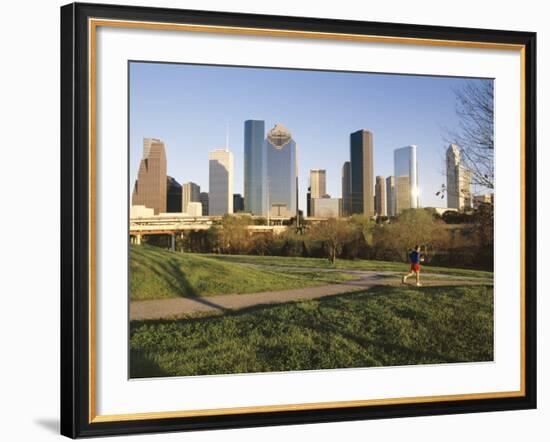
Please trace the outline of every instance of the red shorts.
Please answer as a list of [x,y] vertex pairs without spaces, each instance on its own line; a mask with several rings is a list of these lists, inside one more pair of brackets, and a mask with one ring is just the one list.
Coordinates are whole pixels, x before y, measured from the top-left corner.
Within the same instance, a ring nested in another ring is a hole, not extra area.
[[412,263],[411,266],[411,271],[415,272],[419,272],[420,270],[420,264],[418,263]]

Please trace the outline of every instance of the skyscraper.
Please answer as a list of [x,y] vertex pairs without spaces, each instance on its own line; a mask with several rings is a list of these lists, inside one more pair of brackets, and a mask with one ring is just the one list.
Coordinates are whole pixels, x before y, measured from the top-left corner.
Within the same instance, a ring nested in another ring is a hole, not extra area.
[[326,194],[326,170],[322,169],[310,169],[310,179],[311,197],[312,199],[317,198],[323,198]]
[[268,132],[265,142],[267,157],[267,205],[271,216],[284,216],[286,217],[295,216],[297,211],[297,149],[295,141],[293,140],[290,132],[282,124],[277,124]]
[[169,176],[167,178],[167,207],[166,211],[169,213],[182,213],[182,187],[173,177]]
[[200,202],[200,186],[193,182],[187,182],[182,185],[182,211],[186,213],[188,212],[188,204],[191,202]]
[[209,196],[208,192],[201,192],[200,195],[199,199],[202,206],[202,215],[204,216],[208,216],[209,214]]
[[472,207],[472,199],[470,187],[471,183],[471,172],[461,164],[461,156],[460,151],[457,145],[451,144],[448,148],[446,153],[447,197],[447,207],[462,210]]
[[394,152],[395,197],[395,207],[396,215],[406,209],[419,207],[418,174],[417,164],[416,145],[410,145],[405,147],[397,149]]
[[244,200],[245,210],[255,215],[265,215],[267,210],[266,201],[267,163],[266,152],[266,147],[264,142],[265,130],[265,122],[261,120],[247,120],[244,124]]
[[349,216],[351,213],[351,180],[350,176],[351,172],[351,164],[348,160],[343,164],[342,171],[342,216]]
[[385,184],[386,186],[385,180],[383,176],[376,176],[375,193],[375,211],[378,216],[387,216],[386,205],[386,199]]
[[152,138],[144,138],[143,143],[144,149],[132,195],[132,205],[141,205],[153,209],[155,215],[166,212],[167,202],[167,169],[165,149],[164,143],[161,140]]
[[396,216],[395,191],[395,180],[394,176],[389,176],[386,180],[386,188],[387,216]]
[[228,149],[219,149],[209,152],[209,215],[213,216],[233,213],[233,155]]
[[351,213],[356,214],[363,214],[370,217],[374,215],[373,162],[373,134],[369,131],[363,130],[359,130],[350,134],[350,154],[351,208]]
[[233,194],[233,209],[234,213],[243,212],[244,210],[244,199],[241,194]]

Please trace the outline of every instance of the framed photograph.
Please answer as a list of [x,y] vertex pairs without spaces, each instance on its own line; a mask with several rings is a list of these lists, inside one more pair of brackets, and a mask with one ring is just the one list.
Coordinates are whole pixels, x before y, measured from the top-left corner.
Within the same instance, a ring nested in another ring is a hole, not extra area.
[[536,190],[535,89],[536,37],[535,33],[107,5],[72,4],[61,7],[61,433],[71,437],[259,426],[536,408]]

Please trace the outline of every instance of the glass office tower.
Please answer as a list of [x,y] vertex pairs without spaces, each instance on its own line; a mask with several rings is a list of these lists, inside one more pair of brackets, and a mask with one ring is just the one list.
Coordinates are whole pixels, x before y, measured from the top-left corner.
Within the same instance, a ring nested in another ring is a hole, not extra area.
[[395,210],[397,214],[406,209],[419,207],[418,175],[417,162],[416,145],[410,145],[405,147],[397,149],[394,152],[395,197]]
[[297,209],[297,149],[295,141],[293,140],[290,132],[282,124],[276,124],[268,133],[265,141],[265,145],[267,156],[267,181],[266,185],[267,189],[267,206],[269,209],[270,216],[278,216],[291,217],[296,215]]
[[172,176],[167,176],[167,207],[166,211],[169,213],[182,213],[182,187]]
[[265,201],[266,197],[267,167],[266,152],[266,147],[264,142],[265,130],[265,122],[260,120],[248,120],[244,122],[244,210],[255,215],[266,215],[267,206]]

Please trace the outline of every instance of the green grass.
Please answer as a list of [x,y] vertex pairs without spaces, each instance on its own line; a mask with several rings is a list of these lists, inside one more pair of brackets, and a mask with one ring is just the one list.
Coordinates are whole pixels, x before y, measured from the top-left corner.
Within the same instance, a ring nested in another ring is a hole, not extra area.
[[247,293],[298,288],[348,280],[355,277],[341,272],[329,273],[303,271],[288,271],[252,268],[238,263],[226,262],[194,254],[178,253],[150,246],[130,246],[130,300],[158,299],[175,297],[206,296],[233,293]]
[[132,321],[130,343],[131,377],[177,376],[362,367],[485,361],[493,360],[493,289],[488,286],[462,286],[458,287],[434,287],[418,289],[406,287],[378,287],[365,292],[336,296],[317,300],[268,306],[260,306],[219,316],[176,320]]
[[[404,263],[383,261],[361,260],[346,260],[342,259],[336,260],[336,264],[331,264],[327,259],[319,258],[286,257],[274,256],[229,255],[204,254],[200,256],[208,257],[225,262],[254,264],[287,267],[319,268],[349,270],[386,271],[391,271],[404,272],[409,270],[410,265]],[[422,264],[422,273],[439,273],[457,276],[464,276],[486,278],[493,278],[493,272],[478,270],[454,268],[432,266],[424,264]]]

